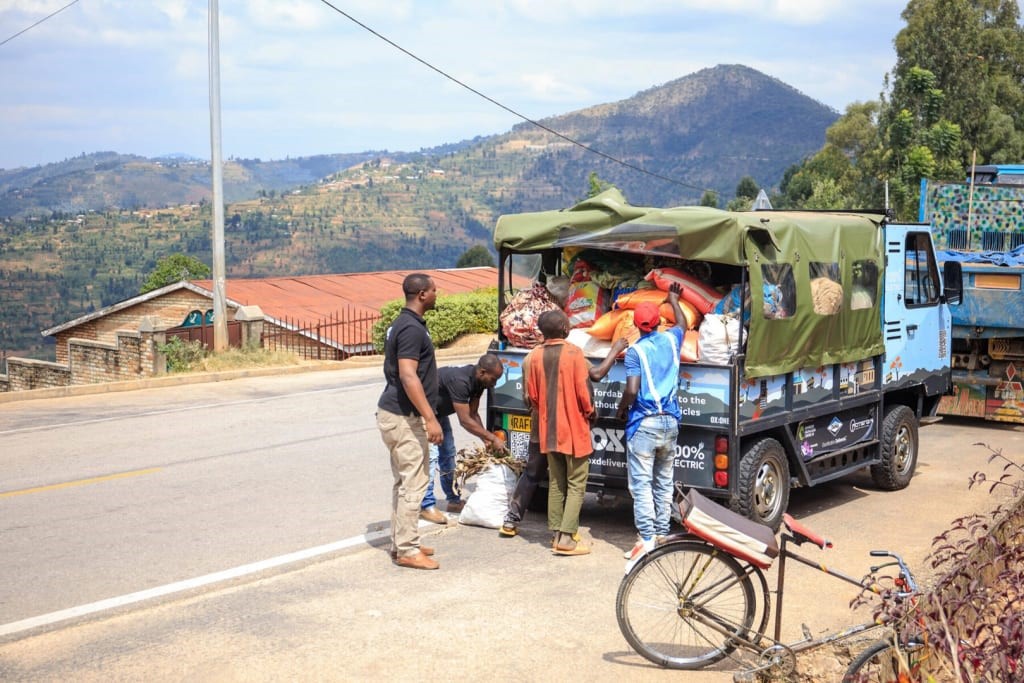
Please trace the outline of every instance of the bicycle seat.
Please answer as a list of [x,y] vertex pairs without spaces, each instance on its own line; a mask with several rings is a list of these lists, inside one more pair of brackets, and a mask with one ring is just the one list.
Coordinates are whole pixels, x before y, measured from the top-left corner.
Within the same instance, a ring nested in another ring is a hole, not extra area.
[[715,502],[699,494],[695,489],[690,489],[680,502],[680,510],[684,526],[694,535],[730,554],[763,569],[769,568],[774,558],[778,557],[779,550],[775,535],[771,528],[742,516]]
[[795,543],[799,545],[808,542],[812,543],[823,549],[834,547],[830,540],[817,534],[798,522],[787,513],[783,514],[783,523],[792,536]]

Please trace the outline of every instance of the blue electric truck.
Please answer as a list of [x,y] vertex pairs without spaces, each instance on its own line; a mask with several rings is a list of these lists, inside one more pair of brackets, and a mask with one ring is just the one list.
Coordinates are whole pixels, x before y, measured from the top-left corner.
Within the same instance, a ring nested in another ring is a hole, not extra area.
[[[499,256],[499,311],[509,303],[512,271],[522,274],[531,269],[538,279],[566,272],[569,259],[584,256],[618,271],[673,267],[701,274],[704,284],[720,293],[767,292],[782,298],[771,305],[737,295],[740,310],[705,316],[702,325],[735,316],[740,337],[711,363],[711,348],[680,365],[679,392],[682,414],[675,461],[675,479],[753,519],[778,529],[792,487],[813,486],[868,467],[876,485],[891,491],[908,486],[918,460],[918,425],[935,414],[942,396],[951,390],[950,307],[958,302],[961,288],[960,263],[951,261],[940,271],[929,225],[896,223],[883,211],[784,212],[778,211],[729,212],[700,206],[661,209],[632,206],[613,188],[568,209],[501,216],[493,237]],[[597,409],[588,490],[602,494],[628,494],[624,426],[615,413],[626,382],[621,360],[593,388]],[[506,372],[488,396],[488,427],[503,434],[516,457],[526,458],[532,418],[523,401],[523,360],[530,349],[513,347],[500,331],[492,349],[501,356]],[[575,329],[569,340],[577,340],[595,363],[604,357],[608,344],[581,342]],[[819,292],[833,293],[826,304],[819,301]]]

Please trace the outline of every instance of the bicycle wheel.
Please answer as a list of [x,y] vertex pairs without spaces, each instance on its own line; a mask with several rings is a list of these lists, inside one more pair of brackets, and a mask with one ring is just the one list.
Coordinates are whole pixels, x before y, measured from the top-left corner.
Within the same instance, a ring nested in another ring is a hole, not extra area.
[[640,655],[660,666],[676,669],[699,669],[721,659],[737,648],[736,637],[751,638],[750,628],[755,618],[755,594],[750,577],[734,558],[707,544],[695,541],[685,541],[666,545],[651,551],[622,579],[616,599],[616,616],[621,631],[628,642]]
[[920,646],[911,646],[911,652],[901,654],[900,649],[895,646],[892,640],[887,639],[876,642],[863,651],[859,656],[852,661],[843,678],[843,683],[899,683],[912,680],[908,667],[907,656],[913,657]]

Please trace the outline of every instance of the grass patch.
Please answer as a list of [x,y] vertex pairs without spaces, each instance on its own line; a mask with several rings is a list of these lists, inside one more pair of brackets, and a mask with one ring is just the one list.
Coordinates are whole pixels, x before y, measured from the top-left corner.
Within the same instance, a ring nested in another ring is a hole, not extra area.
[[249,346],[242,348],[231,348],[216,354],[204,349],[199,341],[185,342],[178,338],[173,338],[168,343],[158,346],[158,350],[167,357],[167,371],[172,374],[194,372],[211,372],[266,367],[274,367],[300,365],[301,359],[296,355],[285,351],[264,349],[256,346]]
[[289,352],[277,350],[267,350],[259,348],[243,349],[232,348],[220,353],[214,354],[206,354],[199,362],[195,370],[200,371],[221,371],[260,367],[274,367],[300,365],[301,359],[296,355]]

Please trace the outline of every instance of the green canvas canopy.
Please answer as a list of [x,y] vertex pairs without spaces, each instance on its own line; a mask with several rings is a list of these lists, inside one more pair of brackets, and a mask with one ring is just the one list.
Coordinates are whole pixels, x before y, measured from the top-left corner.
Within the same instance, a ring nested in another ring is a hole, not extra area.
[[[881,226],[885,218],[882,213],[750,211],[733,212],[704,207],[649,208],[629,206],[617,189],[608,190],[568,209],[500,216],[493,237],[499,251],[525,253],[568,247],[578,247],[627,252],[746,267],[752,293],[771,292],[780,273],[785,273],[795,298],[783,317],[768,318],[762,305],[752,305],[744,372],[747,377],[775,375],[803,368],[859,360],[883,353],[881,325],[881,285],[884,268]],[[831,295],[843,297],[841,306],[822,313],[820,279],[827,276],[839,284],[839,293],[830,285]],[[860,299],[853,299],[854,284],[862,288]]]

